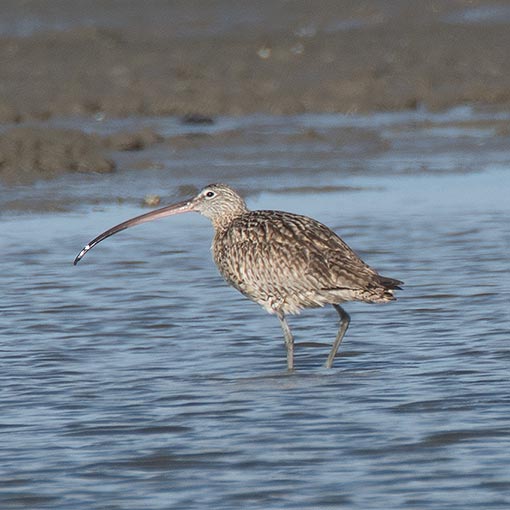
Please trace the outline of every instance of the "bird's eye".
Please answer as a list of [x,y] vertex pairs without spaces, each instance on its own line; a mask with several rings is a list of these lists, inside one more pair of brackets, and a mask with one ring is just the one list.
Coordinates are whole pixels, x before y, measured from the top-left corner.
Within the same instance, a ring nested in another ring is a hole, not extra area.
[[212,191],[208,191],[205,195],[206,198],[213,198],[215,195],[216,194]]

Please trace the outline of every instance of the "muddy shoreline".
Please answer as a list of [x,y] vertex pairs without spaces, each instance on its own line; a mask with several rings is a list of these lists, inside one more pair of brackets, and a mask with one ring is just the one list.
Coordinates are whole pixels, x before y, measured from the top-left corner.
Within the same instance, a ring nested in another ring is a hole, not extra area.
[[[24,176],[37,171],[37,157],[27,157],[27,150],[49,152],[55,139],[28,131],[19,155],[5,131],[14,124],[31,124],[57,117],[97,117],[160,116],[197,114],[206,116],[264,113],[283,115],[310,112],[362,113],[416,109],[441,110],[464,104],[510,109],[510,10],[505,2],[487,1],[454,2],[380,1],[341,2],[323,1],[315,3],[312,11],[308,2],[236,2],[222,1],[206,4],[198,1],[178,2],[133,2],[25,1],[6,0],[0,7],[0,60],[2,64],[0,107],[0,175],[12,177],[12,170],[29,159],[33,164],[26,166]],[[75,143],[84,149],[70,165],[55,163],[59,168],[109,172],[110,164],[95,144],[72,133],[63,152],[77,153],[66,146]],[[98,164],[82,164],[82,159],[97,160]]]
[[[3,35],[0,39],[0,60],[2,64],[2,92],[0,102],[0,122],[12,122],[57,116],[103,113],[110,116],[145,115],[182,115],[193,112],[211,115],[261,112],[279,114],[310,112],[362,112],[416,108],[422,106],[432,110],[443,109],[465,103],[510,105],[510,15],[507,23],[500,19],[471,23],[462,21],[474,8],[497,9],[499,2],[391,2],[391,8],[382,2],[316,2],[312,13],[305,2],[259,2],[251,20],[226,22],[215,30],[218,21],[210,21],[200,2],[174,3],[152,2],[148,4],[103,2],[110,10],[94,10],[94,2],[67,1],[60,5],[63,30],[50,30],[44,24],[28,36]],[[4,2],[0,10],[19,9],[19,17],[62,2],[19,2]],[[233,2],[216,2],[216,17],[228,16]],[[84,19],[81,27],[65,16],[74,9],[77,20]],[[143,17],[146,9],[154,11],[152,17]],[[186,32],[182,27],[184,20],[192,27]]]

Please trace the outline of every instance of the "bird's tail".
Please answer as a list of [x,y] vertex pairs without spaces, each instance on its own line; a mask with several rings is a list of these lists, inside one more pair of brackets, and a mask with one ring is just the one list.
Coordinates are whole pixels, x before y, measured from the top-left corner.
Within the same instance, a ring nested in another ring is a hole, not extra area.
[[396,300],[394,293],[395,290],[402,290],[401,286],[405,283],[399,280],[387,277],[381,276],[379,275],[379,283],[382,288],[382,301]]
[[405,283],[399,280],[387,277],[381,276],[380,275],[380,280],[379,278],[380,283],[385,289],[390,290],[402,290],[401,285],[405,285],[403,284]]

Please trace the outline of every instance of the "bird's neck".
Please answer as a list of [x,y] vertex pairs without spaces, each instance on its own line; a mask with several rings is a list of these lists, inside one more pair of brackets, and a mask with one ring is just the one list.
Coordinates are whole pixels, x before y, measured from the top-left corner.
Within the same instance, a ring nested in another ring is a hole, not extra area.
[[213,225],[214,229],[217,234],[226,231],[230,226],[233,221],[240,216],[248,212],[248,209],[245,207],[234,210],[210,218]]

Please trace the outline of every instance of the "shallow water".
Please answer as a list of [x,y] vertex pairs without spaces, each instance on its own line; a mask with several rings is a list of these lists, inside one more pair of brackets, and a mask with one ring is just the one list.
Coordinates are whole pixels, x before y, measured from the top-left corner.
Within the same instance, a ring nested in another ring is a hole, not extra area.
[[[68,197],[67,212],[34,215],[6,212],[0,217],[2,293],[0,304],[0,508],[69,509],[338,508],[467,509],[510,507],[510,404],[509,247],[509,141],[486,122],[506,120],[460,109],[447,115],[306,116],[283,119],[267,117],[220,119],[216,126],[196,129],[234,132],[234,137],[216,138],[200,146],[147,151],[152,159],[162,158],[164,168],[123,172],[107,177],[71,176],[31,188],[10,188],[9,198],[43,200],[49,194]],[[142,212],[137,203],[149,191],[176,198],[182,185],[196,185],[223,179],[247,191],[249,205],[255,208],[278,208],[311,215],[331,226],[376,269],[407,282],[397,302],[384,306],[348,304],[352,322],[332,371],[322,368],[338,323],[333,308],[308,311],[290,322],[296,337],[296,373],[287,374],[279,322],[226,286],[218,275],[208,253],[213,229],[198,214],[175,217],[123,232],[98,246],[75,268],[72,258],[89,239],[115,223]],[[166,125],[167,136],[188,129],[170,119],[149,121]],[[111,202],[117,194],[125,198],[119,206]]]

